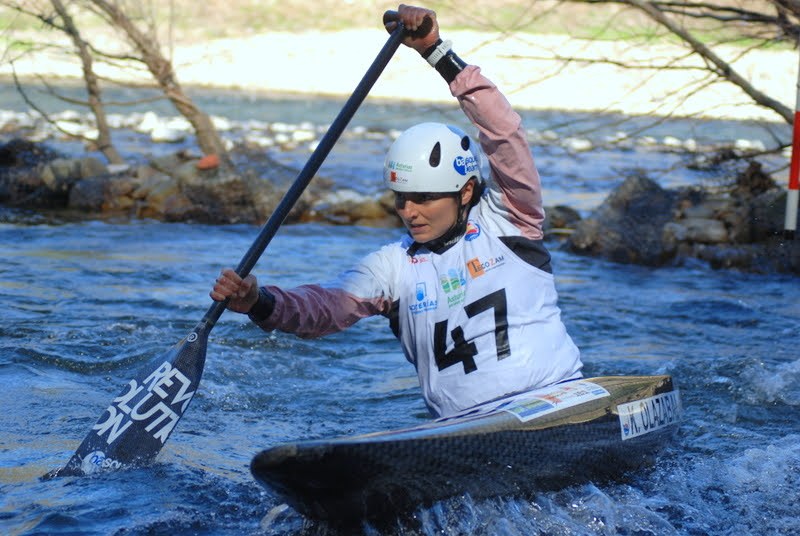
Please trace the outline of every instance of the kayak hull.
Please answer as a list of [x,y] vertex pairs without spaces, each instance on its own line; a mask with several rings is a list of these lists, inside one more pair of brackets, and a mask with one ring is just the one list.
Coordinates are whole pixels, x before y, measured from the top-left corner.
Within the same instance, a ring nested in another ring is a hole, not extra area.
[[465,493],[474,498],[527,495],[536,490],[552,489],[583,481],[613,479],[650,464],[656,454],[673,436],[680,420],[680,397],[669,376],[639,376],[635,377],[602,377],[574,381],[489,403],[452,417],[438,420],[416,427],[328,440],[303,441],[276,446],[258,453],[251,462],[251,471],[258,482],[280,493],[291,506],[307,516],[332,520],[380,519]]

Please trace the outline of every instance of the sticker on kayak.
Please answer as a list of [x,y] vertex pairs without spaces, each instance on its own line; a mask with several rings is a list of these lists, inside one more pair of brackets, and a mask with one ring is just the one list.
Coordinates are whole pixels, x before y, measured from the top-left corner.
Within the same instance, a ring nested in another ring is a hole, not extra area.
[[680,418],[682,410],[680,401],[679,392],[677,390],[628,403],[617,405],[621,429],[621,440],[627,440],[676,423]]
[[518,399],[512,407],[502,409],[516,416],[520,421],[525,422],[553,412],[609,396],[608,391],[601,386],[587,381],[578,380],[549,387],[541,392],[528,394],[525,398]]

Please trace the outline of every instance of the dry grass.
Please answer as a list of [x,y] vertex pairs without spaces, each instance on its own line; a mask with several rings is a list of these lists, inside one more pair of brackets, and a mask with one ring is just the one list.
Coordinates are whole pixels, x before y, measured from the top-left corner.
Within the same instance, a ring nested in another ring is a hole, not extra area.
[[[397,8],[397,3],[374,0],[208,0],[201,2],[194,0],[116,0],[134,20],[144,27],[157,28],[160,38],[165,38],[168,31],[177,42],[195,42],[214,38],[239,37],[273,31],[333,31],[345,29],[379,27],[383,11]],[[461,0],[432,0],[422,4],[436,11],[444,28],[500,32],[511,32],[589,34],[602,33],[609,17],[620,11],[620,7],[612,5],[596,6],[559,0],[482,0],[478,6],[466,6]],[[25,5],[46,12],[50,3],[46,0],[0,0],[0,26],[14,25],[19,29],[34,29],[41,24],[15,15],[9,5]],[[92,27],[99,30],[99,21],[78,9],[81,0],[68,4],[81,28]],[[637,25],[644,22],[644,17],[629,13],[624,19]]]
[[[397,8],[397,4],[384,1],[368,0],[297,0],[290,2],[283,0],[209,0],[203,3],[192,0],[175,0],[175,12],[181,13],[175,24],[182,36],[203,35],[207,37],[232,37],[269,31],[305,31],[309,30],[332,31],[351,28],[367,28],[379,26],[383,11]],[[477,5],[469,6],[458,0],[433,0],[422,4],[436,11],[443,26],[450,29],[467,29],[497,32],[524,31],[534,33],[586,33],[601,29],[609,17],[620,11],[620,7],[611,5],[602,6],[568,3],[558,0],[483,0]],[[627,19],[635,23],[644,23],[644,17],[631,14]]]
[[[384,10],[397,8],[397,4],[383,0],[231,0],[115,0],[141,27],[149,28],[161,43],[189,44],[220,38],[236,38],[271,32],[333,31],[356,28],[379,28]],[[420,4],[435,10],[445,31],[462,29],[498,33],[563,34],[574,37],[607,40],[651,39],[674,40],[638,10],[613,3],[595,3],[561,0],[483,0],[473,7],[460,0],[431,0]],[[15,26],[17,30],[34,30],[42,25],[15,15],[8,5],[49,6],[49,0],[0,0],[0,32]],[[711,21],[683,20],[689,27],[703,27],[702,37],[710,41],[742,38],[736,24],[716,25]],[[69,5],[84,32],[89,29],[97,35],[109,32],[96,17],[89,16],[77,8],[86,0],[76,0]],[[718,0],[719,4],[746,4],[750,10],[768,4],[767,0]]]

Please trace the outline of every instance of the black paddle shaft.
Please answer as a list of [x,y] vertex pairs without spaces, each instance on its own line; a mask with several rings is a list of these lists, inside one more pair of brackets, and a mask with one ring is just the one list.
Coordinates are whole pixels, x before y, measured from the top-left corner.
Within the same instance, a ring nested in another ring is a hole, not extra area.
[[[355,90],[344,106],[291,186],[282,199],[269,219],[262,228],[257,238],[245,255],[236,269],[238,275],[243,278],[250,273],[281,225],[316,173],[361,104],[399,46],[403,38],[404,26],[399,23]],[[214,302],[201,321],[213,326],[225,310],[227,302]],[[392,12],[388,12],[383,16],[386,21]]]
[[[142,370],[130,380],[121,394],[113,399],[74,454],[64,467],[50,472],[45,478],[57,476],[83,475],[103,470],[148,463],[154,459],[184,413],[197,390],[203,372],[209,333],[226,307],[226,302],[214,302],[201,320],[186,337]],[[404,27],[399,22],[388,40],[298,176],[279,204],[238,266],[237,273],[243,277],[249,273],[361,104],[403,40]]]

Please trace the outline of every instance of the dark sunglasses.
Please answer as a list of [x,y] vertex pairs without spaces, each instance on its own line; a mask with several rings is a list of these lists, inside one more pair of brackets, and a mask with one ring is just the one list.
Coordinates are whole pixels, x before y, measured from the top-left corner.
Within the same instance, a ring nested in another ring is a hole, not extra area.
[[407,200],[415,204],[423,204],[427,202],[454,196],[458,195],[458,192],[394,192],[394,196],[395,204],[400,206],[404,205]]

